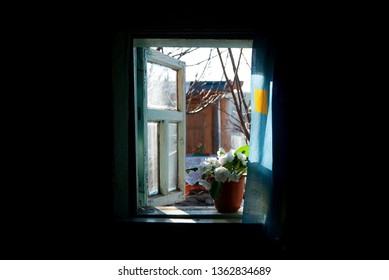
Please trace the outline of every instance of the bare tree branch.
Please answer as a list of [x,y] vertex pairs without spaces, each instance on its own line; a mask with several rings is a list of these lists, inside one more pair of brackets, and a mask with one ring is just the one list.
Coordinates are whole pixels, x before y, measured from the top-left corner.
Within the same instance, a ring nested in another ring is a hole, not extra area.
[[229,54],[230,52],[230,57],[235,75],[234,78],[234,82],[236,82],[238,89],[239,103],[239,107],[241,110],[242,106],[241,104],[243,103],[245,111],[248,112],[248,110],[249,110],[246,102],[244,98],[243,91],[240,82],[238,74],[239,64],[240,66],[240,61],[242,54],[242,49],[241,47],[240,52],[238,60],[238,66],[235,66],[234,58],[232,52],[231,48],[228,48]]
[[239,119],[241,125],[245,136],[248,140],[249,142],[250,138],[250,134],[248,130],[247,131],[246,123],[243,116],[241,108],[239,108],[239,104],[234,91],[233,85],[229,80],[226,71],[225,66],[223,63],[220,51],[219,52],[219,48],[217,48],[217,50],[219,57],[220,61],[222,65],[223,72],[226,79],[226,82],[230,88],[232,97],[233,97],[234,103],[237,110],[238,115]]
[[198,49],[199,48],[192,48],[192,47],[185,49],[181,47],[176,49],[174,49],[166,54],[172,57],[176,57],[175,58],[179,59],[185,55],[190,53]]

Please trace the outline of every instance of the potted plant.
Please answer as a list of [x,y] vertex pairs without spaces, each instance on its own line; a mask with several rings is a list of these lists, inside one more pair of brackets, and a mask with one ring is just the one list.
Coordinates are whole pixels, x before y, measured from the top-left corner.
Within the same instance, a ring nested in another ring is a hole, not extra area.
[[235,150],[233,149],[227,152],[222,148],[218,148],[217,157],[210,157],[201,162],[198,167],[186,169],[186,172],[199,172],[201,175],[201,179],[197,182],[206,188],[214,201],[216,209],[220,212],[234,212],[238,211],[243,199],[245,179],[247,168],[249,149],[249,145],[245,145]]

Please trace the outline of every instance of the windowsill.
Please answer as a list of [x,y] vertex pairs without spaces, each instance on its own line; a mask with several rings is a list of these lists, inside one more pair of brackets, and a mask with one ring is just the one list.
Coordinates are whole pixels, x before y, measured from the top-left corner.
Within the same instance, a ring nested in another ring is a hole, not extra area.
[[156,222],[179,223],[241,223],[242,221],[243,208],[242,207],[235,213],[220,213],[216,210],[214,206],[161,206],[151,207],[139,209],[137,217],[130,218],[128,221],[139,222]]

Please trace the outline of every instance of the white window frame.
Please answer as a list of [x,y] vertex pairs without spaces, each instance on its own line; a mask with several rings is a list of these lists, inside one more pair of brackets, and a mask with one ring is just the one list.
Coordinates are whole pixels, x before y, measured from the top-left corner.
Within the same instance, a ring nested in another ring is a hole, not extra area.
[[[138,169],[138,207],[171,205],[176,202],[185,200],[185,152],[186,142],[185,137],[186,133],[185,78],[185,62],[176,59],[149,48],[136,48],[136,73],[138,74],[136,87],[137,97],[138,122],[137,127],[137,146],[139,147],[137,156],[138,164],[141,168]],[[147,104],[147,63],[155,63],[167,67],[176,71],[177,91],[177,110],[153,109],[149,108]],[[154,195],[149,195],[148,175],[148,122],[158,122],[159,145],[158,149],[159,173],[159,179],[158,194]],[[169,172],[169,154],[170,139],[169,123],[177,123],[177,186],[170,186],[168,178]]]

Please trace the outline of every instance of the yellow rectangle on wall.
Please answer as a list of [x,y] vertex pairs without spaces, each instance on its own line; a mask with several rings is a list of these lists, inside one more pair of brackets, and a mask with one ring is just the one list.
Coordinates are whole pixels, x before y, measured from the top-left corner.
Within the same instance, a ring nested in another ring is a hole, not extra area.
[[255,112],[263,113],[264,114],[268,114],[268,102],[267,97],[266,90],[259,89],[255,89],[254,92],[255,110]]

